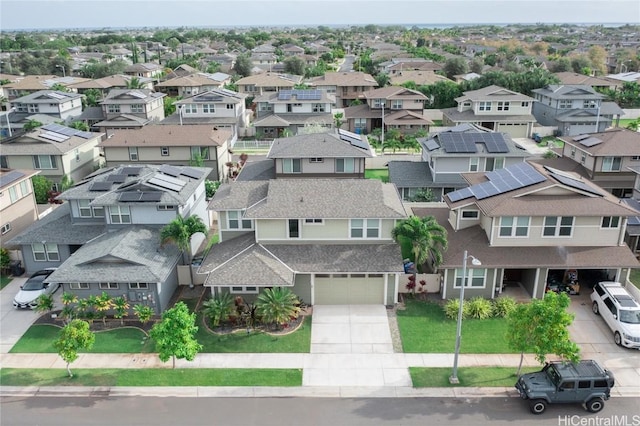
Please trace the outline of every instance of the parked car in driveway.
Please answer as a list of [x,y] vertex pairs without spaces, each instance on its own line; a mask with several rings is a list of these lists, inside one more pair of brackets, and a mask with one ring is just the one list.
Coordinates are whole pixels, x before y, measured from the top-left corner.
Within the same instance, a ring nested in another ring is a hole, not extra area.
[[592,309],[595,314],[601,316],[614,334],[614,341],[617,345],[631,348],[640,349],[640,303],[618,282],[605,281],[599,283],[594,286],[594,290],[590,297],[592,302]]
[[13,307],[20,309],[33,309],[37,304],[37,300],[39,296],[44,294],[51,295],[60,287],[60,283],[46,283],[44,282],[57,268],[48,268],[36,272],[21,286],[13,301]]

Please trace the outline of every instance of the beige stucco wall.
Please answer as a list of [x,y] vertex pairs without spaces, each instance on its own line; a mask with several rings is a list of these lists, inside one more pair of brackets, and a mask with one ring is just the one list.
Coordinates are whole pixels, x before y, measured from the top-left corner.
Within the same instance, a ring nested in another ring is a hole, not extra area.
[[[256,238],[258,242],[279,241],[284,241],[289,243],[297,241],[328,241],[326,242],[339,241],[352,243],[380,241],[372,239],[349,239],[349,219],[325,219],[322,224],[307,224],[301,218],[300,234],[300,238],[291,239],[287,237],[287,219],[260,219],[257,221]],[[391,240],[391,231],[395,225],[395,220],[391,219],[382,219],[380,225],[380,234],[383,240]]]

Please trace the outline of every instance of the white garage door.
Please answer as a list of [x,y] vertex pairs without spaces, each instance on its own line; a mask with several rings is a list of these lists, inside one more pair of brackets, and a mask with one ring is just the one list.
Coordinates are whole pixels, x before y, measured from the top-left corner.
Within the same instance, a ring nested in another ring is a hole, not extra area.
[[366,304],[385,304],[384,297],[384,277],[368,277],[364,278],[348,277],[339,277],[323,278],[315,277],[314,288],[315,295],[314,300],[314,304],[327,305]]
[[499,131],[508,133],[512,138],[523,138],[527,137],[527,123],[515,124],[509,123],[511,124],[501,124],[499,127]]

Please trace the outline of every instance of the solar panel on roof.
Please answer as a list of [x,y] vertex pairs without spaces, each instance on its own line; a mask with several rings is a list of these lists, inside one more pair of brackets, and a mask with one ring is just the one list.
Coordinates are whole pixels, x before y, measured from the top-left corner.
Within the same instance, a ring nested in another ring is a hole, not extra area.
[[9,184],[19,179],[24,176],[25,176],[25,174],[21,172],[16,170],[9,171],[11,172],[1,174],[0,177],[0,187],[4,187]]
[[113,174],[108,176],[107,176],[106,180],[115,183],[122,183],[126,181],[126,178],[127,176],[123,174]]
[[56,142],[62,142],[67,140],[70,138],[67,136],[62,134],[56,133],[49,131],[42,133],[39,136],[45,139],[50,140]]
[[602,196],[603,194],[594,188],[586,184],[584,181],[570,178],[570,177],[555,173],[551,173],[551,176],[559,182],[567,186],[587,192],[596,195]]
[[580,144],[587,147],[591,147],[596,145],[602,143],[602,140],[594,137],[590,137],[580,141]]
[[146,95],[140,92],[136,91],[130,91],[126,93],[131,96],[139,99],[143,99],[146,98]]
[[469,188],[464,188],[459,190],[451,192],[450,192],[446,194],[452,202],[456,202],[470,197],[474,195],[473,194]]
[[193,179],[200,179],[204,174],[204,172],[202,171],[187,167],[184,167],[181,172],[182,175],[189,177]]
[[96,181],[98,182],[93,182],[89,188],[90,191],[108,191],[111,189],[113,182],[109,181]]
[[61,100],[66,98],[66,96],[56,92],[49,92],[51,93],[47,93],[47,96],[51,98],[58,99],[56,100]]
[[181,171],[181,169],[173,166],[167,165],[162,165],[159,170],[163,173],[170,176],[176,177],[180,175]]
[[121,172],[121,174],[128,176],[138,176],[142,168],[143,167],[124,167]]
[[163,188],[171,190],[178,192],[186,185],[186,182],[169,176],[158,173],[152,178],[147,181],[150,184]]
[[473,153],[477,152],[476,146],[474,141],[470,138],[464,138],[465,134],[461,133],[444,133],[439,135],[439,141],[442,145],[447,153]]
[[136,202],[140,200],[142,196],[142,192],[134,191],[126,191],[128,192],[124,192],[120,193],[118,200],[124,202]]
[[571,138],[575,141],[580,141],[589,137],[591,136],[588,134],[582,134],[573,137]]
[[425,143],[425,145],[429,151],[432,151],[437,149],[441,147],[435,139],[428,139]]
[[96,136],[96,133],[89,132],[83,131],[81,131],[76,134],[76,135],[84,139],[90,139]]
[[149,192],[143,192],[140,201],[158,202],[161,200],[162,196],[162,192],[158,191],[153,191]]

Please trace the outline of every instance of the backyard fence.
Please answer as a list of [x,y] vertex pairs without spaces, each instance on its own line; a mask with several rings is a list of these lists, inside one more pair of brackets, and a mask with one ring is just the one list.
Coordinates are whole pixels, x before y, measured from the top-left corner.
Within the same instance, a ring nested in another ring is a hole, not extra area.
[[235,151],[250,150],[269,150],[274,141],[273,138],[269,140],[237,140],[232,147]]

